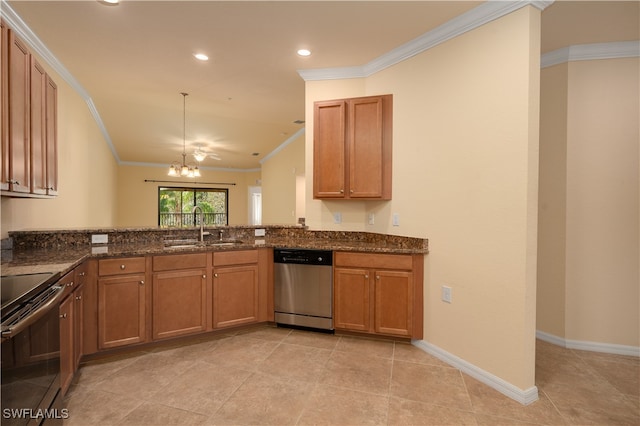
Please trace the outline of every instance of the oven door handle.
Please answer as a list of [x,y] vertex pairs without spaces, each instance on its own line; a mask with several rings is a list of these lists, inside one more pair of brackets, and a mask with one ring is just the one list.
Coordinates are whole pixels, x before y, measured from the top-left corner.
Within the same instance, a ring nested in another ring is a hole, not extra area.
[[21,332],[44,316],[46,314],[52,309],[58,307],[58,303],[63,295],[65,286],[52,286],[56,291],[47,302],[28,315],[23,319],[15,324],[2,331],[1,335],[3,340],[10,339]]

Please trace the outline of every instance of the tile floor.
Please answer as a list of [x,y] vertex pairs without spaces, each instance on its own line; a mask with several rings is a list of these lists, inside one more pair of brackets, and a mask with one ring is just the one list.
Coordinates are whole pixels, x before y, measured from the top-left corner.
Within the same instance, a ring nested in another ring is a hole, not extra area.
[[312,425],[383,425],[420,424],[445,425],[640,425],[640,360],[636,358],[564,349],[541,341],[537,342],[537,383],[540,400],[528,406],[523,406],[409,344],[336,336],[282,328],[259,327],[191,342],[187,345],[165,346],[83,363],[65,400],[70,415],[64,425]]

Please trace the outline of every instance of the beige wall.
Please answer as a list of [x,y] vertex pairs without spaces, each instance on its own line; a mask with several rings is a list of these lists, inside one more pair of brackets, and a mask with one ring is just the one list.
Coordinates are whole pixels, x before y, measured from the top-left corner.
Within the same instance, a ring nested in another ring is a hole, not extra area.
[[540,161],[539,196],[538,272],[537,297],[537,329],[561,338],[565,338],[565,314],[566,294],[565,290],[566,224],[567,120],[568,92],[568,63],[555,66],[546,68],[541,71]]
[[639,92],[640,61],[636,58],[612,60],[576,62],[570,64],[568,73],[569,91],[567,154],[567,178],[566,337],[573,340],[601,342],[640,346],[639,239],[639,157],[640,123]]
[[638,347],[640,343],[640,278],[639,173],[640,107],[639,92],[640,59],[636,58],[572,62],[547,68],[542,71],[541,169],[540,202],[538,310],[538,330],[572,341],[591,342]]
[[[425,259],[425,340],[524,390],[534,386],[535,364],[535,314],[539,69],[539,10],[527,7],[456,38],[365,79],[307,82],[307,217],[310,228],[372,231],[429,238],[430,252]],[[392,202],[328,202],[313,200],[310,188],[313,138],[312,102],[316,100],[384,93],[394,94],[393,198]],[[443,284],[453,287],[453,304],[440,301],[440,291]],[[343,215],[343,225],[333,225],[331,213],[340,210]],[[392,213],[400,214],[400,227],[391,226]],[[375,225],[365,225],[368,212],[375,212]]]
[[640,60],[636,58],[625,59],[571,62],[568,69],[567,159],[566,286],[566,338],[573,340],[640,346],[639,195],[640,87]]
[[305,175],[305,141],[304,132],[275,155],[263,162],[261,170],[262,174],[262,220],[263,224],[297,224],[296,212],[300,212],[297,196],[297,178]]
[[[199,185],[193,184],[194,180],[186,178],[167,177],[168,163],[166,167],[120,166],[118,172],[118,197],[117,226],[126,227],[153,227],[158,226],[158,187],[176,187],[180,186],[204,188],[223,188],[229,190],[229,225],[243,225],[248,223],[248,186],[256,185],[256,181],[260,179],[260,172],[232,172],[208,170],[201,170],[202,177],[198,178],[198,182],[209,182],[213,184]],[[165,183],[145,182],[145,180],[156,180],[176,182],[181,183]]]
[[58,155],[59,195],[52,199],[26,199],[2,197],[1,204],[1,214],[2,238],[6,238],[9,231],[17,230],[50,228],[54,229],[111,226],[115,224],[116,208],[116,162],[86,103],[75,90],[41,60],[39,60],[57,84],[58,90]]

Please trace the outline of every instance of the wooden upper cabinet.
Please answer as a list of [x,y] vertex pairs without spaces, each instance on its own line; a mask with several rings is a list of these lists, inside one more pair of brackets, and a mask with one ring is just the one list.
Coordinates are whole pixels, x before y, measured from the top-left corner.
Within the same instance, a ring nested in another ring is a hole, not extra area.
[[46,79],[45,108],[45,118],[46,154],[45,163],[46,161],[46,187],[47,195],[58,195],[58,168],[57,135],[57,86],[53,80],[47,74]]
[[8,61],[9,70],[8,93],[9,167],[9,190],[13,192],[30,192],[30,128],[29,124],[30,112],[30,91],[29,87],[30,55],[24,43],[16,37],[13,31],[9,30]]
[[47,75],[41,65],[31,56],[30,73],[30,151],[31,152],[30,159],[30,184],[31,192],[35,194],[47,194],[46,169],[47,155],[46,136],[46,102],[45,104]]
[[314,199],[356,199],[391,200],[392,166],[392,95],[366,97],[316,102],[314,106]]
[[0,189],[3,195],[26,197],[43,197],[58,195],[57,144],[57,87],[44,68],[29,51],[27,47],[3,21],[0,44],[2,60],[2,80],[0,86],[2,113],[2,160],[0,168]]
[[1,152],[0,175],[0,190],[5,191],[9,189],[9,135],[8,122],[9,122],[8,113],[8,28],[4,22],[0,18],[0,117],[1,121],[0,126]]
[[345,186],[345,159],[346,151],[345,146],[346,136],[345,132],[346,118],[346,101],[338,100],[339,101],[316,102],[314,110],[314,198],[344,198]]

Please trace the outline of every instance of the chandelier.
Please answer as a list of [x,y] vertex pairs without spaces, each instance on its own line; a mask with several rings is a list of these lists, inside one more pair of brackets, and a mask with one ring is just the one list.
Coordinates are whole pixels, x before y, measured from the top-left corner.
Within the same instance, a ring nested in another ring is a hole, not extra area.
[[196,165],[191,165],[186,163],[186,97],[189,93],[181,92],[181,94],[183,97],[183,143],[182,162],[176,162],[171,164],[169,168],[168,175],[171,176],[180,176],[193,178],[201,176],[199,169]]

